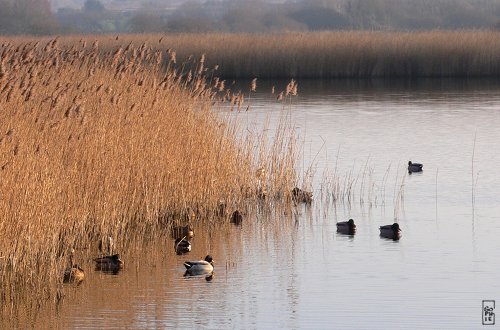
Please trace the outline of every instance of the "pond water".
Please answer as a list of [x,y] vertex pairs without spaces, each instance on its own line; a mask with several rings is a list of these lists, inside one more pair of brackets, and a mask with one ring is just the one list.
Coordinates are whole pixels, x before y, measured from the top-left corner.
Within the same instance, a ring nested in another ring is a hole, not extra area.
[[[250,131],[257,130],[268,120],[270,133],[283,113],[290,115],[301,142],[300,172],[313,169],[312,188],[316,199],[311,207],[299,206],[290,214],[286,212],[246,214],[241,227],[225,224],[208,231],[196,227],[192,253],[186,256],[174,255],[172,239],[153,245],[154,254],[145,253],[140,262],[125,252],[126,269],[115,276],[88,270],[86,280],[78,287],[66,286],[64,299],[55,319],[41,317],[36,326],[50,326],[56,328],[233,328],[392,329],[415,328],[469,329],[482,327],[482,300],[500,299],[500,266],[497,261],[500,248],[500,176],[495,170],[500,161],[500,83],[492,81],[339,81],[333,82],[299,81],[299,95],[286,104],[278,103],[270,92],[272,82],[258,82],[260,91],[252,95],[250,111],[233,112]],[[183,277],[183,260],[204,257],[208,252],[215,258],[215,274],[212,280]],[[399,242],[380,238],[378,227],[395,221],[401,225],[402,236]],[[353,218],[357,225],[356,236],[336,234],[336,222]],[[331,188],[334,181],[341,186],[353,181],[349,200]],[[409,175],[405,170],[408,160],[424,163],[423,172]]]

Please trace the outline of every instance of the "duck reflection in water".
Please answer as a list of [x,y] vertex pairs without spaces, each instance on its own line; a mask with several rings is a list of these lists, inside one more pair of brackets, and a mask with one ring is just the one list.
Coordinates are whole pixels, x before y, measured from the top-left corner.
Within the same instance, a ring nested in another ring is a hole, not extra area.
[[193,275],[187,271],[186,271],[183,276],[186,278],[199,278],[204,277],[207,282],[211,282],[212,281],[214,276],[214,272],[207,274]]

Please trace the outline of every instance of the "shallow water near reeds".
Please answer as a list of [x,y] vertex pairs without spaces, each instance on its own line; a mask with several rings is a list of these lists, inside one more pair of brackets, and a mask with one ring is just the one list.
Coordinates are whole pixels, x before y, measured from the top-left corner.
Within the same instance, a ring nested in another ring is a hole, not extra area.
[[[260,209],[246,214],[241,227],[226,223],[208,228],[200,224],[195,229],[192,253],[182,256],[175,255],[171,237],[155,242],[140,256],[120,250],[127,266],[117,276],[94,271],[85,260],[87,278],[80,286],[64,286],[64,298],[56,310],[38,317],[32,327],[73,328],[273,328],[303,328],[320,329],[343,328],[397,329],[414,328],[470,329],[482,327],[482,300],[500,299],[500,266],[498,262],[500,227],[500,176],[495,168],[500,161],[500,83],[492,81],[345,81],[333,82],[299,81],[299,95],[284,103],[278,103],[270,92],[273,82],[259,82],[258,92],[251,95],[249,110],[240,112],[222,108],[223,115],[234,116],[250,135],[265,127],[270,134],[284,115],[289,116],[300,141],[300,171],[306,185],[311,184],[316,199],[311,207],[299,206],[287,211],[265,212]],[[215,258],[215,273],[213,279],[183,277],[183,260],[203,258],[208,252]],[[378,226],[399,222],[403,237],[397,242],[380,238]],[[336,222],[353,218],[357,225],[356,235],[348,236],[336,233]],[[425,164],[423,173],[407,174],[406,165],[409,160]],[[277,82],[276,91],[285,86]]]

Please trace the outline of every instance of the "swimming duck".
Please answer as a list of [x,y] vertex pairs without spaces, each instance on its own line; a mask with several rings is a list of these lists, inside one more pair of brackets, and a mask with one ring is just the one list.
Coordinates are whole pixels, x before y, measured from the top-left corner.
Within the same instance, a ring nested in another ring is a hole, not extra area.
[[337,232],[344,234],[350,235],[354,235],[354,234],[356,230],[356,226],[353,219],[349,219],[348,221],[340,222],[337,223]]
[[423,167],[423,164],[417,163],[412,163],[410,160],[408,163],[408,171],[411,175],[412,172],[421,172]]
[[96,270],[109,271],[117,271],[123,268],[124,262],[120,259],[119,254],[113,254],[115,255],[111,255],[98,258],[95,258],[94,261],[96,264]]
[[186,225],[184,226],[180,226],[172,227],[172,236],[175,238],[180,238],[185,237],[185,238],[189,239],[193,238],[194,234],[193,230],[190,225]]
[[177,238],[175,241],[174,248],[177,254],[180,255],[191,251],[191,244],[188,239],[182,238]]
[[85,274],[84,275],[84,270],[82,268],[75,264],[65,269],[64,274],[63,282],[66,283],[79,283],[84,280]]
[[309,204],[313,201],[312,200],[313,193],[301,189],[297,187],[296,187],[292,189],[292,200],[297,203],[304,203]]
[[[120,259],[119,254],[114,254],[114,242],[111,236],[107,237],[108,244],[107,249],[108,247],[108,255],[93,259],[96,264],[96,270],[109,271],[116,271],[120,270],[123,266],[124,262]],[[99,243],[99,249],[101,253],[104,253],[102,239]]]
[[73,263],[73,261],[74,249],[71,249],[70,256],[70,266],[65,269],[64,273],[63,282],[66,283],[79,283],[84,280],[85,274],[84,275],[84,270],[76,264]]
[[213,264],[213,260],[212,256],[208,255],[207,255],[204,260],[194,261],[187,261],[183,263],[186,268],[185,276],[194,275],[204,275],[212,273],[214,269]]
[[239,225],[242,223],[243,217],[241,213],[237,210],[233,212],[231,216],[231,220],[230,222],[234,224]]
[[397,240],[400,238],[400,234],[401,230],[398,223],[393,223],[395,224],[389,225],[380,226],[380,236],[386,238]]

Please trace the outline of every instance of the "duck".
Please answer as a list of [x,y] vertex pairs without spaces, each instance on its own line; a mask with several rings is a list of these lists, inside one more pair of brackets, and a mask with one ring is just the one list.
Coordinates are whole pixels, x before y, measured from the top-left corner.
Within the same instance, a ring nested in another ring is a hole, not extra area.
[[236,210],[232,213],[231,217],[231,221],[230,222],[236,225],[240,225],[242,223],[243,217],[241,213],[237,210]]
[[172,227],[172,236],[175,238],[179,238],[184,237],[190,239],[194,237],[194,232],[190,225],[186,225],[184,226],[178,226]]
[[213,264],[214,261],[212,257],[213,256],[207,255],[204,260],[192,261],[187,261],[183,263],[186,268],[185,276],[201,275],[205,275],[210,274],[212,273],[214,269]]
[[340,234],[354,235],[356,230],[356,226],[353,219],[349,219],[348,221],[341,222],[337,222],[337,232],[342,233]]
[[124,263],[120,258],[119,254],[115,254],[113,255],[105,256],[93,259],[96,264],[96,270],[109,271],[117,271],[123,268]]
[[81,267],[76,264],[73,263],[73,261],[74,249],[71,249],[70,256],[70,266],[65,269],[64,271],[63,282],[66,283],[77,283],[77,284],[83,281],[85,277],[85,275],[84,271]]
[[312,203],[312,199],[313,193],[301,189],[297,187],[296,187],[292,189],[292,200],[297,203],[304,203],[308,204]]
[[[93,260],[96,264],[96,270],[109,271],[118,271],[123,268],[124,262],[120,258],[119,254],[114,254],[114,242],[111,236],[107,237],[108,244],[107,249],[108,247],[108,255],[96,258]],[[103,243],[102,239],[99,243],[99,251],[104,254]]]
[[423,164],[417,163],[412,163],[410,160],[408,163],[408,171],[410,174],[414,172],[421,172],[423,167]]
[[66,283],[79,283],[83,281],[85,277],[85,274],[83,269],[76,264],[70,267],[66,268],[64,272],[63,282]]
[[397,240],[400,238],[400,234],[401,230],[398,223],[393,223],[395,224],[389,225],[380,226],[380,236],[386,238],[390,239]]
[[175,241],[174,248],[177,254],[179,255],[190,252],[191,250],[191,243],[185,238],[177,238]]

